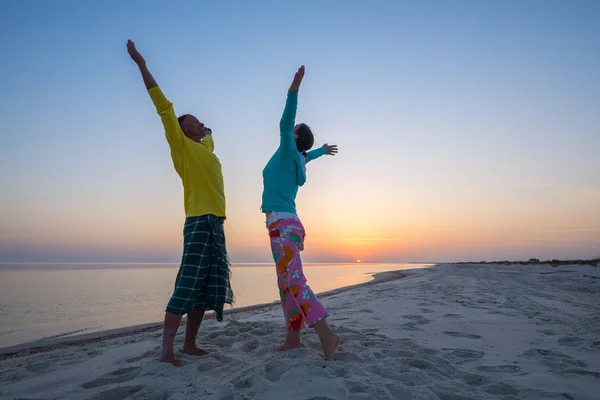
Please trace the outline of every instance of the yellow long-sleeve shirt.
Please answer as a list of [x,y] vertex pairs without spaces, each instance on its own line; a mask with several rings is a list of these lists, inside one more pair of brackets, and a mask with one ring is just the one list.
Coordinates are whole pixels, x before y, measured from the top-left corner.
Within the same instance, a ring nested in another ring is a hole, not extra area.
[[168,101],[159,86],[147,90],[163,123],[165,134],[171,150],[171,156],[175,169],[182,180],[184,191],[184,201],[186,217],[199,216],[211,214],[221,217],[226,217],[226,204],[221,163],[214,153],[214,143],[212,135],[205,136],[200,143],[194,141],[185,136],[178,122],[172,103]]

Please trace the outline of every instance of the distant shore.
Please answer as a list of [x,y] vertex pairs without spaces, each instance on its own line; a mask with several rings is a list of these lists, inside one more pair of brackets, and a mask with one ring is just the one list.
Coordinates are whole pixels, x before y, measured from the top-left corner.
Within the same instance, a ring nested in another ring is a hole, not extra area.
[[600,258],[586,259],[560,260],[556,259],[541,261],[536,258],[532,258],[527,261],[488,261],[468,262],[464,262],[448,263],[451,264],[478,264],[487,265],[485,264],[494,265],[509,265],[513,264],[524,265],[549,265],[554,266],[579,265],[589,265],[593,267],[597,267],[600,263]]

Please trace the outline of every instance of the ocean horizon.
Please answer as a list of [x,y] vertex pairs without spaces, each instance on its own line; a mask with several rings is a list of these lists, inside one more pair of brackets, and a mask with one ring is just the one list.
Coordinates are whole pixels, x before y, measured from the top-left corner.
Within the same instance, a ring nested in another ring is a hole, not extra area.
[[[181,262],[0,262],[0,270],[65,270],[80,269],[84,270],[91,269],[130,269],[167,268],[179,268]],[[435,264],[440,262],[426,261],[409,262],[303,262],[303,266],[340,266],[359,265],[366,266],[373,265],[377,266],[390,265],[408,265]],[[232,267],[267,267],[274,266],[274,262],[231,262]]]

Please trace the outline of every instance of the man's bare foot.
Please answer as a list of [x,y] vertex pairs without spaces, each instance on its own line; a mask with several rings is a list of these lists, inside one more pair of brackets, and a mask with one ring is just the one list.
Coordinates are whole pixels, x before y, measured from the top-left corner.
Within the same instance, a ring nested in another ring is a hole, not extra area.
[[207,351],[201,349],[194,345],[193,347],[188,347],[184,346],[182,350],[182,352],[189,355],[198,356],[203,356],[209,354]]
[[285,351],[295,349],[303,348],[305,346],[300,343],[294,343],[292,344],[284,343],[280,349],[278,350],[281,351]]
[[334,356],[335,353],[340,343],[341,339],[338,335],[334,334],[333,334],[331,342],[326,343],[322,343],[325,356],[325,360],[333,360]]
[[167,357],[169,356],[163,356],[162,358],[161,356],[160,362],[169,363],[176,367],[179,367],[181,364],[179,360],[178,360],[173,356]]

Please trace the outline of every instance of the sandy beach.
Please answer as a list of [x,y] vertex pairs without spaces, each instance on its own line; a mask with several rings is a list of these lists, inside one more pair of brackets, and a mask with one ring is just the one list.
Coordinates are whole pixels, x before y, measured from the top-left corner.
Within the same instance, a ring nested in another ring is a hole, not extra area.
[[[330,324],[344,339],[334,362],[324,362],[316,334],[309,329],[302,334],[306,348],[283,353],[276,351],[285,333],[279,305],[267,305],[229,312],[221,324],[210,318],[202,324],[198,344],[211,353],[203,357],[182,356],[183,366],[179,368],[157,362],[161,332],[160,323],[83,336],[34,343],[0,350],[0,398],[5,399],[256,399],[434,399],[453,400],[484,399],[600,399],[600,269],[588,266],[506,265],[448,264],[429,268],[382,274],[375,283],[335,291],[323,298],[331,314]],[[182,343],[184,329],[180,329],[176,343]]]

